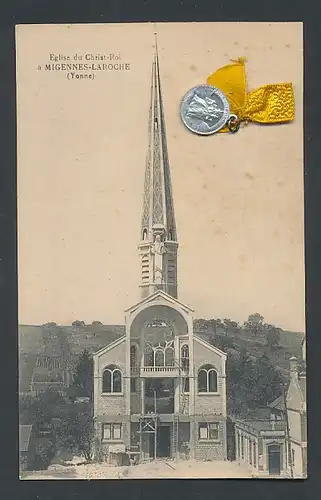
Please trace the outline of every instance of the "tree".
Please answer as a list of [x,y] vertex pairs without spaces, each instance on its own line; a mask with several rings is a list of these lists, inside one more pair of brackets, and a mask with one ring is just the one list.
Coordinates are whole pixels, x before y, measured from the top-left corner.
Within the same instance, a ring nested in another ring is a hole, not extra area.
[[280,396],[282,392],[283,379],[279,372],[273,366],[266,355],[264,354],[256,361],[255,368],[255,383],[252,388],[253,394],[253,400],[256,406],[264,406]]
[[269,348],[274,349],[279,345],[280,339],[280,328],[278,328],[273,325],[265,325],[266,327],[266,344]]
[[262,331],[263,327],[263,323],[264,317],[258,313],[254,313],[249,315],[247,322],[244,323],[244,329],[248,331],[254,335],[256,337],[258,333]]
[[57,326],[57,323],[53,322],[48,322],[42,325],[44,327],[53,327]]
[[96,320],[95,319],[92,323],[93,326],[100,326],[104,324],[100,321]]
[[49,439],[45,438],[36,438],[31,446],[30,455],[31,455],[30,462],[30,468],[34,470],[43,470],[47,469],[51,462],[54,456],[55,452],[55,446],[53,442]]
[[33,425],[33,430],[36,436],[31,442],[30,459],[30,468],[37,470],[47,469],[56,451],[56,438],[54,429],[52,423],[53,418],[59,416],[62,408],[66,405],[66,399],[61,393],[56,390],[49,388],[35,396],[19,396],[19,415],[20,423],[29,424]]
[[227,361],[227,365],[226,369],[227,373],[228,407],[229,413],[237,415],[245,415],[251,405],[250,399],[251,375],[253,371],[253,363],[248,354],[245,350],[241,350],[239,353],[229,354]]
[[238,330],[239,327],[237,322],[232,320],[228,318],[224,318],[223,322],[223,326],[225,331],[225,334],[230,333],[235,334]]
[[85,322],[84,321],[76,320],[72,323],[73,328],[74,327],[81,327],[85,326]]
[[70,418],[71,411],[67,412],[60,420],[59,425],[56,425],[55,434],[56,432],[56,443],[58,451],[66,451],[71,452],[74,446],[74,439],[71,432],[72,431],[70,423],[71,417]]
[[230,349],[234,349],[234,343],[232,338],[224,335],[216,335],[215,337],[211,336],[209,339],[209,343],[214,346],[217,347],[225,352],[226,352]]
[[206,330],[208,326],[208,321],[202,318],[198,318],[200,319],[195,319],[193,323],[193,327],[195,331],[199,331]]
[[61,393],[54,389],[49,388],[35,396],[28,396],[21,395],[19,398],[19,415],[21,423],[37,425],[44,422],[50,423],[52,418],[59,415],[59,410],[66,402],[66,398]]
[[216,333],[220,333],[220,330],[224,330],[224,325],[221,319],[219,318],[218,318],[214,321],[216,321]]
[[84,456],[87,461],[91,461],[93,454],[94,428],[93,418],[90,404],[78,404],[75,412],[71,415],[69,420],[68,435],[70,435],[73,443],[78,449],[80,453]]
[[72,400],[78,397],[87,397],[92,398],[93,384],[93,360],[90,354],[87,349],[84,349],[79,358],[74,371],[73,380],[68,392]]
[[266,355],[263,355],[258,358],[251,357],[246,350],[242,349],[238,354],[230,350],[227,360],[227,372],[228,412],[237,415],[244,416],[261,406],[265,406],[279,396],[282,391],[283,378],[280,374],[269,361]]
[[212,330],[214,334],[216,334],[217,328],[217,320],[213,319],[209,319],[207,323],[208,327]]

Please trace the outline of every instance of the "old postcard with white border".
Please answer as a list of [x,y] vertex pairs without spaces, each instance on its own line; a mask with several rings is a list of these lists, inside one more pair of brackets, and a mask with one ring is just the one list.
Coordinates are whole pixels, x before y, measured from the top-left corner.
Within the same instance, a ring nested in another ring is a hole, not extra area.
[[[149,23],[141,24],[24,25],[16,26],[18,209],[20,479],[201,478],[305,478],[307,473],[303,187],[303,40],[301,23]],[[186,112],[190,121],[184,123],[182,100],[192,88],[207,84],[207,78],[221,67],[235,64],[244,67],[248,93],[268,84],[292,83],[296,116],[285,123],[263,124],[251,119],[221,122],[230,129],[203,133],[222,111],[215,100],[200,96]]]

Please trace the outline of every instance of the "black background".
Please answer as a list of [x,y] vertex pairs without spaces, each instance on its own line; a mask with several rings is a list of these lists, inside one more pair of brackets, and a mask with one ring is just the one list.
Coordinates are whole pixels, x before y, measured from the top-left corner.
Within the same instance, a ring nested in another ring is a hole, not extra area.
[[[321,371],[321,303],[321,225],[320,216],[321,136],[320,72],[321,60],[320,20],[318,2],[259,0],[250,2],[245,0],[171,1],[151,1],[117,0],[109,1],[33,0],[7,1],[0,2],[0,115],[1,123],[0,146],[0,373],[0,482],[0,496],[5,499],[97,499],[110,500],[119,496],[131,500],[150,498],[154,500],[170,498],[182,499],[193,498],[208,500],[212,498],[279,499],[301,500],[321,497]],[[155,480],[61,481],[18,481],[18,404],[17,381],[17,272],[16,255],[17,251],[16,196],[16,136],[15,51],[14,34],[15,24],[138,22],[149,22],[215,21],[264,21],[268,22],[299,21],[304,22],[304,41],[305,73],[304,81],[305,173],[305,231],[307,319],[308,400],[308,480],[223,479],[207,480]]]

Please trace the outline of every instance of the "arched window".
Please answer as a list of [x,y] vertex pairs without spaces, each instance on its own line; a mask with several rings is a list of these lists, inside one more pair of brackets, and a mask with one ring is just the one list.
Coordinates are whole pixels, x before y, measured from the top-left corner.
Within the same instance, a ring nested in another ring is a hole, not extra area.
[[175,365],[174,342],[175,341],[171,340],[160,343],[159,341],[158,345],[153,345],[148,342],[145,343],[144,356],[144,365],[146,366],[162,367]]
[[164,351],[161,349],[156,349],[154,352],[154,366],[164,366],[165,357],[164,356]]
[[134,344],[133,343],[130,347],[130,366],[132,369],[136,369],[137,367],[137,346]]
[[200,368],[200,369],[198,373],[198,392],[202,392],[215,393],[217,392],[217,373],[215,369],[212,365],[205,365]]
[[183,370],[188,371],[189,369],[189,346],[186,344],[184,344],[181,348],[181,366]]
[[168,238],[171,242],[173,239],[173,233],[171,229],[168,234]]
[[165,348],[165,366],[174,366],[174,351],[173,347],[170,346]]
[[122,393],[122,375],[120,369],[114,365],[110,365],[105,368],[103,373],[102,390],[103,393]]
[[147,229],[144,229],[143,232],[143,240],[147,240]]
[[153,366],[154,364],[154,352],[152,346],[148,343],[145,344],[144,357],[144,365],[147,366]]
[[111,387],[112,389],[112,371],[108,369],[106,369],[103,373],[103,390],[102,388],[103,393],[110,393],[112,392]]

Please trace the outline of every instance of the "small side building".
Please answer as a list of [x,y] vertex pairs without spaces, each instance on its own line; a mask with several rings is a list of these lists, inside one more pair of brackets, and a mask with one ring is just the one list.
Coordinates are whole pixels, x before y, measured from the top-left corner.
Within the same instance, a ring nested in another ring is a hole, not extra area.
[[246,466],[252,470],[253,476],[262,477],[284,477],[287,469],[285,439],[285,424],[281,409],[282,405],[281,398],[279,398],[270,404],[263,414],[244,420],[238,419],[234,419],[235,429],[235,451],[236,461]]
[[290,452],[288,474],[290,477],[299,478],[307,478],[307,425],[306,392],[306,372],[299,373],[297,358],[293,357],[290,360],[290,372],[291,376],[286,398],[287,414],[289,429]]
[[32,425],[19,425],[19,441],[20,463],[20,471],[22,471],[28,469],[30,453],[30,445],[32,430]]
[[286,392],[267,406],[265,415],[246,419],[233,419],[235,432],[235,457],[237,461],[250,467],[254,476],[267,477],[279,477],[301,479],[307,478],[307,428],[306,405],[306,374],[304,369],[300,371],[297,359],[293,356],[290,360],[290,380]]

